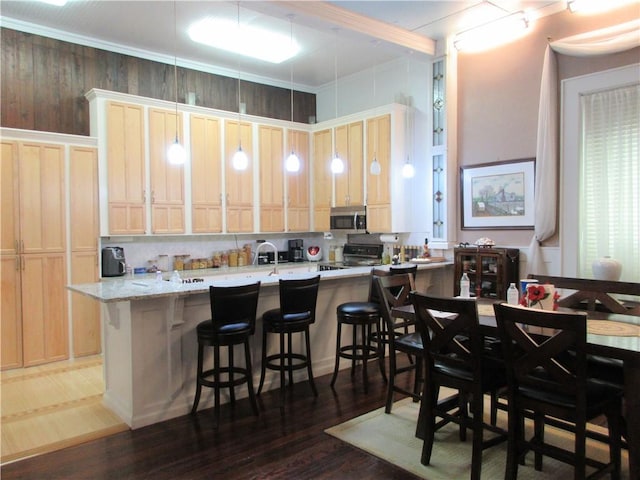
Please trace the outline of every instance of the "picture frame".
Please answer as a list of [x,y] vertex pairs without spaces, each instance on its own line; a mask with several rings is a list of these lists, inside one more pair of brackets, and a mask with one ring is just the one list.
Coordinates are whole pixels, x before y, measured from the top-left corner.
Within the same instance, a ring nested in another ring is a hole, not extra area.
[[461,213],[461,228],[465,230],[496,229],[494,230],[533,229],[535,221],[534,214],[535,158],[526,158],[460,167]]

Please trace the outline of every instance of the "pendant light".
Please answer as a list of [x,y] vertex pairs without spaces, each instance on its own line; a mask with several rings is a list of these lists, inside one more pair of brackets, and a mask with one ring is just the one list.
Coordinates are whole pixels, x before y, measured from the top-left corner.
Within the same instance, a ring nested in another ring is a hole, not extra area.
[[[415,168],[410,159],[410,152],[413,151],[413,130],[411,109],[412,109],[412,98],[409,94],[409,57],[407,57],[406,82],[406,92],[407,90],[406,103],[406,139],[407,149],[410,149],[407,155],[406,161],[402,168],[402,176],[406,179],[414,178],[415,173]],[[412,54],[411,50],[408,54]]]
[[[338,88],[337,59],[337,29],[335,29],[336,36],[334,42],[334,75],[335,97],[335,118],[338,119]],[[344,172],[344,164],[343,160],[339,157],[337,149],[331,162],[331,170],[333,174],[339,174]]]
[[[238,84],[237,88],[238,92],[238,150],[234,154],[232,158],[232,165],[234,169],[239,171],[246,170],[248,166],[248,157],[242,148],[241,143],[241,85],[239,61],[238,59]],[[237,18],[238,28],[240,28],[240,1],[237,4]]]
[[[373,158],[372,162],[370,166],[370,174],[376,176],[381,175],[381,166],[377,159],[376,151],[374,150],[373,154]],[[374,64],[373,75],[373,89],[374,107],[377,106],[375,101],[376,97],[376,81],[377,59],[377,52],[376,54],[376,63]],[[378,137],[377,122],[376,123],[376,131],[374,136],[374,140],[377,148],[378,141]],[[378,46],[379,42],[378,40],[374,40],[373,42],[376,47]]]
[[178,128],[179,119],[178,112],[178,98],[177,75],[177,12],[176,1],[174,1],[174,77],[175,99],[175,139],[174,143],[170,145],[167,151],[167,158],[170,164],[177,165],[183,165],[186,161],[186,151],[179,141]]
[[[293,145],[291,145],[292,150],[285,162],[285,168],[287,172],[294,173],[300,171],[300,160],[293,150]],[[294,97],[293,80],[293,61],[291,61],[290,68],[291,90],[290,105],[291,103],[291,122],[293,123],[294,119],[293,108]],[[292,50],[294,46],[293,37],[293,21],[294,15],[288,15],[290,22],[290,32],[291,44]]]

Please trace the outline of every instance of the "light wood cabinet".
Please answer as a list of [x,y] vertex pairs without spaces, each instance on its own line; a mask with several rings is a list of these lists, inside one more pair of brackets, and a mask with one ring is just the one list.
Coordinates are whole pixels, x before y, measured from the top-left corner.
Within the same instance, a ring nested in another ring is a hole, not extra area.
[[192,233],[217,233],[222,232],[222,172],[220,126],[220,120],[216,118],[192,114],[190,119],[191,145],[191,192],[192,214]]
[[258,125],[259,143],[259,159],[260,219],[260,232],[284,232],[284,133],[282,128],[263,125]]
[[1,369],[14,368],[22,366],[22,325],[21,302],[20,267],[20,258],[18,254],[19,235],[18,228],[17,166],[18,146],[16,142],[2,141],[1,145],[0,166],[0,192],[2,203],[2,207],[0,239],[0,331]]
[[[391,232],[391,116],[387,114],[366,120],[366,145],[367,157],[366,161],[367,173],[367,227],[370,232]],[[372,162],[375,157],[380,165],[381,170],[379,175],[372,175],[368,167]]]
[[[98,171],[97,152],[95,148],[71,146],[69,160],[70,235],[71,259],[71,284],[99,282],[98,259],[99,213],[98,204]],[[72,340],[73,353],[75,357],[101,353],[101,327],[99,302],[71,291],[70,301],[72,324]]]
[[291,232],[306,232],[310,230],[309,189],[309,176],[310,168],[309,145],[309,135],[306,131],[290,130],[288,132],[287,150],[285,152],[285,158],[292,150],[297,155],[300,161],[300,168],[298,172],[286,172],[287,184],[287,199],[286,203],[287,217],[287,230]]
[[138,105],[109,101],[106,106],[107,161],[109,233],[113,235],[144,234],[146,227],[145,189],[146,170],[145,159],[144,107]]
[[[2,191],[3,207],[2,234],[9,238],[3,240],[2,271],[2,368],[34,365],[68,358],[68,326],[66,284],[66,204],[64,146],[26,141],[22,142],[2,142]],[[3,218],[12,215],[13,219]]]
[[1,297],[0,324],[1,333],[0,337],[1,359],[1,368],[5,369],[21,367],[23,363],[22,344],[22,309],[20,271],[20,258],[16,255],[4,255],[0,255],[0,293]]
[[[233,233],[250,233],[254,231],[253,212],[254,201],[253,182],[253,163],[254,159],[252,127],[251,123],[226,120],[225,125],[225,177],[226,199],[226,231]],[[238,171],[233,168],[231,160],[239,145],[239,139],[243,148],[249,159],[249,166],[244,171]]]
[[364,132],[362,120],[344,125],[339,126],[335,128],[335,147],[337,155],[343,160],[345,167],[344,172],[336,175],[335,182],[335,206],[364,205],[363,146],[363,134]]
[[158,234],[176,234],[185,233],[184,165],[171,165],[166,157],[169,146],[175,142],[177,130],[179,140],[184,145],[182,138],[182,115],[178,114],[177,119],[174,111],[149,108],[149,144],[151,201],[151,232]]
[[332,191],[333,179],[330,167],[330,163],[333,155],[332,142],[332,129],[327,129],[313,133],[313,178],[314,218],[313,227],[314,231],[328,231],[330,228],[330,211],[332,200]]

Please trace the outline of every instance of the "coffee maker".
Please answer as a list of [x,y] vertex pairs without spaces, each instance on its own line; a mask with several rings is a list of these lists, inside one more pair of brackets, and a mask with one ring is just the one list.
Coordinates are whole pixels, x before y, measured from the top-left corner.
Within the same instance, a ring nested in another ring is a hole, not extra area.
[[303,239],[294,239],[288,241],[288,245],[289,259],[290,262],[304,262],[304,256]]

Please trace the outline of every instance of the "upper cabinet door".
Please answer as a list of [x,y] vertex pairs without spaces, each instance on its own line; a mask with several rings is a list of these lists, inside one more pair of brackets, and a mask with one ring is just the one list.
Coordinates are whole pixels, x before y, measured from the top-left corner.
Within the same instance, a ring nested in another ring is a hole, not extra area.
[[[366,163],[367,171],[367,205],[382,205],[391,203],[390,189],[391,158],[391,120],[389,114],[367,120],[367,159]],[[380,166],[380,175],[371,175],[369,167],[375,158]]]
[[184,165],[173,165],[168,162],[167,153],[168,149],[175,141],[177,131],[179,140],[183,146],[182,131],[182,115],[171,111],[151,108],[149,112],[149,144],[151,191],[151,216],[153,233],[176,234],[185,233],[184,202]]
[[363,121],[357,121],[349,124],[340,126],[335,128],[335,153],[343,160],[345,167],[344,173],[336,174],[335,189],[335,206],[364,205],[363,150]]
[[332,129],[327,129],[313,133],[313,137],[314,141],[313,146],[313,193],[314,203],[313,205],[314,231],[328,231],[330,226],[330,211],[332,199],[332,176],[330,168],[330,163],[333,155],[332,142]]
[[17,254],[19,249],[18,240],[19,236],[18,229],[18,209],[17,188],[16,184],[17,180],[17,164],[18,148],[17,143],[8,141],[2,141],[1,145],[0,160],[0,190],[2,209],[2,215],[0,215],[1,228],[0,233],[0,253],[13,255]]
[[64,252],[66,247],[65,208],[65,185],[64,148],[60,145],[52,145],[26,142],[19,145],[19,210],[20,232],[20,253],[41,253]]
[[285,172],[287,179],[287,199],[286,203],[287,213],[287,230],[294,232],[304,232],[309,231],[310,227],[309,194],[309,177],[310,167],[309,144],[309,133],[302,131],[288,130],[288,147],[285,152],[285,158],[293,151],[298,157],[300,161],[300,168],[298,172]]
[[71,247],[72,251],[95,251],[98,247],[99,226],[98,189],[98,170],[97,153],[96,148],[71,146],[70,151],[69,177],[70,183],[69,193],[70,197],[70,219]]
[[260,190],[260,232],[284,232],[284,135],[283,128],[261,125],[258,127],[260,170],[259,180]]
[[145,159],[144,110],[143,106],[109,101],[107,105],[107,159],[108,181],[109,223],[109,233],[114,235],[123,234],[144,234],[146,227],[145,202],[145,180],[146,176]]
[[[254,175],[253,171],[254,163],[252,124],[247,122],[242,122],[227,120],[225,124],[225,166],[226,208],[227,232],[244,232],[249,233],[254,231],[253,212],[254,199],[253,182]],[[249,166],[244,170],[234,170],[232,163],[232,158],[240,145],[249,158]]]
[[190,121],[191,143],[191,191],[192,213],[192,233],[217,233],[222,232],[222,172],[221,153],[220,120],[216,118],[192,114]]

